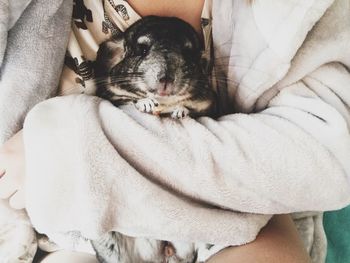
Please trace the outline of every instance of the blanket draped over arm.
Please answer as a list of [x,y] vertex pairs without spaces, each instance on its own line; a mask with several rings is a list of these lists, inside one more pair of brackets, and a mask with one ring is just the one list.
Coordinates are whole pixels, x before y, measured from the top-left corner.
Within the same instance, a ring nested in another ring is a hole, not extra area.
[[[46,99],[57,89],[57,83],[64,57],[66,44],[70,27],[70,20],[72,9],[72,0],[40,0],[36,1],[26,0],[0,0],[0,146],[16,132],[21,129],[27,112],[37,103]],[[0,200],[0,262],[15,262],[28,263],[32,262],[37,246],[35,234],[30,221],[25,211],[15,211],[8,206],[8,200]]]
[[5,52],[7,44],[8,31],[13,27],[27,6],[31,1],[31,0],[10,1],[8,0],[1,0],[0,3],[0,66],[1,66]]
[[240,112],[226,115],[217,120],[204,117],[197,120],[187,119],[179,122],[138,113],[132,106],[119,109],[105,101],[84,95],[55,98],[39,104],[29,114],[25,123],[25,139],[28,174],[27,205],[32,222],[39,231],[50,234],[80,231],[84,237],[95,238],[100,234],[113,229],[129,235],[144,236],[169,240],[183,240],[235,245],[251,241],[270,217],[269,214],[331,210],[346,206],[350,201],[349,181],[350,167],[347,159],[350,155],[349,125],[350,121],[350,49],[346,48],[350,40],[350,9],[348,0],[287,0],[277,4],[274,0],[256,1],[252,8],[242,0],[213,2],[213,34],[219,83],[226,82],[219,90],[219,95],[227,111]]
[[11,136],[22,128],[24,119],[28,111],[36,104],[52,96],[57,89],[61,69],[67,44],[72,6],[71,0],[49,1],[41,0],[32,2],[28,0],[14,1],[0,0],[0,145]]

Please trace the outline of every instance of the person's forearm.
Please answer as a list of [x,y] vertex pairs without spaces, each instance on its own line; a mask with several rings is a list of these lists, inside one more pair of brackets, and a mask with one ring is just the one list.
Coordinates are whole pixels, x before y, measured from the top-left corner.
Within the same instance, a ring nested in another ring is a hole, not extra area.
[[[295,107],[280,107],[281,115],[272,113],[278,106],[271,106],[272,111],[258,114],[232,114],[217,120],[202,118],[197,121],[190,119],[178,122],[140,113],[131,106],[120,110],[109,103],[84,95],[56,98],[38,105],[27,117],[24,131],[29,173],[28,211],[35,224],[41,228],[61,232],[67,231],[73,227],[90,236],[98,234],[101,229],[91,228],[92,223],[109,221],[102,224],[104,229],[115,229],[129,234],[142,233],[160,239],[158,229],[151,229],[154,224],[154,217],[149,211],[157,214],[158,225],[165,226],[163,238],[179,239],[178,233],[173,232],[180,227],[195,240],[207,240],[217,243],[241,244],[242,240],[253,240],[258,230],[269,218],[232,212],[234,211],[264,213],[287,213],[306,210],[319,210],[336,209],[349,203],[349,191],[347,173],[325,145],[296,124],[305,124],[307,129],[316,123],[325,138],[347,134],[346,126],[335,127],[337,134],[316,116]],[[331,113],[328,118],[342,120],[331,107],[322,107],[325,103],[316,97],[309,106],[321,105],[321,115]],[[202,217],[212,230],[219,223],[225,234],[202,233],[197,229],[203,222]],[[80,214],[85,214],[86,225],[80,225],[76,218]],[[57,221],[56,213],[68,210],[72,212],[63,214],[64,220]],[[133,220],[141,217],[143,221],[135,227]],[[45,184],[45,188],[35,189],[38,182]],[[94,200],[84,201],[84,207],[80,206],[82,197]],[[237,235],[232,233],[232,224],[240,227],[234,231]],[[290,115],[302,119],[289,121]],[[286,94],[294,99],[294,92]],[[49,204],[53,202],[57,205],[53,208]],[[345,139],[344,146],[348,145]],[[173,222],[167,227],[168,222]]]
[[270,221],[260,232],[256,240],[248,244],[240,246],[232,247],[223,250],[209,259],[206,263],[267,263],[265,262],[274,263],[311,263],[311,259],[307,253],[296,228],[290,216],[286,215],[279,215],[273,217]]

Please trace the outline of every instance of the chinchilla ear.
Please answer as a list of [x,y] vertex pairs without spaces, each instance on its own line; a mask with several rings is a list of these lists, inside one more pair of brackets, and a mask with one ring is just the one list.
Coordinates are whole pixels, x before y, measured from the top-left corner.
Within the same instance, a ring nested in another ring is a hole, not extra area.
[[112,68],[123,60],[125,56],[126,51],[125,46],[125,39],[122,33],[117,37],[104,42],[100,46],[97,55],[94,67],[95,78],[106,76]]
[[137,37],[142,35],[146,32],[148,32],[151,27],[155,24],[160,23],[163,18],[156,16],[146,16],[133,23],[124,33],[125,41],[129,46],[133,46]]

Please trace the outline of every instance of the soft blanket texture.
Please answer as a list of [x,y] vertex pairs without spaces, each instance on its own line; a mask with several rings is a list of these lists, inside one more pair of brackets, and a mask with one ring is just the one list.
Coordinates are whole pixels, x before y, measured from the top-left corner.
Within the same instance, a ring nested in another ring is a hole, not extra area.
[[[221,102],[227,112],[232,112],[234,106],[237,113],[225,116],[217,121],[207,118],[176,122],[142,114],[129,107],[118,109],[107,102],[89,96],[73,96],[52,99],[39,104],[32,110],[26,119],[24,131],[28,172],[27,199],[28,214],[37,230],[47,234],[56,242],[75,249],[88,250],[81,241],[85,237],[94,238],[106,231],[113,229],[130,235],[145,236],[161,239],[210,242],[220,244],[242,244],[253,240],[272,214],[311,211],[315,212],[293,215],[314,262],[324,262],[325,245],[321,217],[317,212],[341,208],[350,202],[348,177],[350,173],[348,158],[350,151],[349,128],[350,76],[350,51],[347,47],[350,40],[350,9],[348,0],[288,0],[277,2],[273,0],[255,1],[252,7],[247,5],[245,0],[215,0],[213,9],[213,31],[218,74],[229,80],[220,90]],[[5,58],[1,67],[0,98],[0,138],[2,142],[20,128],[26,113],[33,105],[51,95],[56,84],[65,49],[71,3],[67,1],[34,1],[10,32]],[[38,45],[45,47],[39,52]]]
[[[31,1],[9,1],[8,26],[0,32],[1,50],[6,50],[1,67],[0,98],[0,118],[1,122],[0,137],[1,144],[15,132],[22,128],[23,121],[28,111],[37,103],[49,97],[56,91],[59,78],[59,73],[61,69],[66,48],[67,37],[67,33],[70,27],[70,21],[72,5],[69,0],[51,1],[44,0],[31,2],[26,10],[18,21],[14,25],[13,17],[19,17],[19,10],[23,10],[26,4]],[[6,15],[0,18],[6,20]],[[6,0],[2,6],[6,6]],[[4,46],[6,39],[8,43]],[[6,37],[8,31],[8,37]]]
[[1,0],[0,3],[0,66],[2,63],[5,51],[7,44],[8,31],[12,28],[24,10],[27,6],[29,4],[30,0],[11,1],[5,0]]
[[23,211],[16,211],[10,208],[5,202],[1,202],[0,207],[0,263],[31,263],[37,249],[37,240],[35,235],[31,224],[25,212]]
[[[207,118],[177,122],[140,113],[132,107],[116,108],[109,103],[90,96],[71,96],[52,99],[39,104],[27,116],[24,130],[28,171],[27,198],[28,213],[37,230],[47,234],[59,243],[73,247],[77,236],[92,238],[113,229],[129,235],[144,236],[160,239],[193,241],[232,245],[239,245],[253,240],[272,214],[340,209],[350,202],[349,186],[350,164],[349,112],[350,94],[350,51],[348,47],[350,40],[350,9],[348,0],[287,0],[277,2],[273,0],[255,1],[252,7],[243,0],[216,0],[213,7],[213,32],[218,74],[229,80],[219,91],[221,102],[227,112],[241,112],[224,116],[217,121]],[[321,216],[316,213],[294,215],[314,262],[324,262],[325,243]],[[218,79],[223,85],[224,79]]]
[[[21,1],[0,0],[0,145],[13,134],[22,128],[24,118],[29,110],[37,103],[46,99],[56,90],[60,69],[62,65],[70,24],[72,5],[71,1],[44,0],[40,1],[20,0]],[[0,200],[0,263],[6,263],[31,262],[37,247],[35,234],[25,211],[14,211],[9,208],[6,201]]]

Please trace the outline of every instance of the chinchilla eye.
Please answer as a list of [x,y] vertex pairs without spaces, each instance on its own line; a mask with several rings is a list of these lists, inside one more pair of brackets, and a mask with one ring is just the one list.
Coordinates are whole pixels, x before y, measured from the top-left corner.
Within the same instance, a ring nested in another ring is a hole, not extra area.
[[138,52],[141,56],[145,56],[147,55],[149,50],[149,46],[145,44],[139,44],[138,47],[138,51],[140,52]]
[[184,49],[191,50],[193,49],[193,45],[191,41],[189,39],[185,39],[184,43],[183,44]]
[[185,57],[191,57],[195,55],[196,51],[196,49],[195,51],[193,45],[191,41],[187,39],[185,39],[183,43],[182,52]]
[[142,36],[137,39],[137,46],[138,54],[142,56],[146,56],[147,55],[150,48],[151,41],[149,37],[147,36]]

